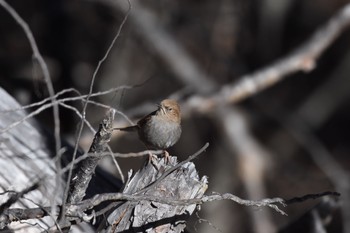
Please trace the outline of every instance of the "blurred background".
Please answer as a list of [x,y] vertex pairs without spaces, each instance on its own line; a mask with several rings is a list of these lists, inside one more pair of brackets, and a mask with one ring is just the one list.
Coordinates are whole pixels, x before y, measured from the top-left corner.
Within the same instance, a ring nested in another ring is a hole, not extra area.
[[[169,152],[182,160],[196,151],[208,141],[211,147],[194,162],[201,176],[209,176],[209,194],[213,192],[225,193],[229,192],[246,199],[260,199],[270,197],[290,198],[327,191],[337,191],[342,193],[340,200],[341,211],[335,213],[334,221],[326,228],[328,232],[342,232],[350,222],[348,211],[350,154],[350,101],[350,30],[345,30],[319,59],[314,70],[308,73],[295,73],[274,86],[236,104],[204,113],[186,114],[182,120],[183,134],[181,139]],[[308,39],[312,34],[349,1],[343,0],[270,0],[170,1],[143,0],[130,2],[134,6],[108,58],[97,75],[93,91],[98,92],[125,85],[136,86],[131,89],[121,90],[92,99],[122,111],[135,122],[145,114],[154,110],[161,100],[170,96],[184,102],[192,95],[214,93],[223,85],[236,82],[243,75],[251,73],[285,56]],[[56,92],[73,87],[82,94],[87,94],[93,73],[99,61],[104,55],[127,12],[128,3],[121,0],[112,1],[44,0],[23,1],[13,0],[10,3],[29,25],[49,68]],[[0,85],[23,105],[38,101],[48,96],[39,68],[32,60],[31,48],[22,30],[1,7],[0,15]],[[284,209],[289,216],[282,216],[271,209],[240,206],[230,201],[221,201],[204,204],[198,215],[211,223],[198,223],[198,218],[193,216],[188,226],[188,232],[276,232],[301,216],[320,202],[319,199],[291,205]],[[134,134],[116,133],[110,144],[115,152],[137,152],[145,149]],[[60,113],[62,136],[74,144],[79,119],[72,110],[60,107]],[[107,109],[89,104],[87,118],[96,129]],[[138,170],[145,158],[118,160],[125,176],[130,168]],[[38,114],[37,119],[49,129],[53,130],[52,109]],[[199,86],[186,81],[187,72],[192,72],[207,81]],[[94,135],[86,128],[80,146],[87,150]],[[100,166],[120,177],[110,160],[106,158]],[[118,115],[116,126],[121,127],[130,124]],[[66,103],[82,110],[82,102],[73,101]],[[75,92],[62,97],[78,96]]]

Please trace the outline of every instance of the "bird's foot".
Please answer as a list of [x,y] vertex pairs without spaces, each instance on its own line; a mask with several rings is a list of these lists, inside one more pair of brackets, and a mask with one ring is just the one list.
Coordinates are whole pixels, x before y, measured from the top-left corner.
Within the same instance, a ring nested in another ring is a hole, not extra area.
[[164,151],[164,156],[165,164],[167,165],[169,163],[170,159],[170,157],[169,153],[165,150]]
[[158,159],[157,155],[153,154],[150,152],[149,151],[149,155],[148,162],[152,164],[157,171],[159,171],[159,168],[157,164],[157,159]]

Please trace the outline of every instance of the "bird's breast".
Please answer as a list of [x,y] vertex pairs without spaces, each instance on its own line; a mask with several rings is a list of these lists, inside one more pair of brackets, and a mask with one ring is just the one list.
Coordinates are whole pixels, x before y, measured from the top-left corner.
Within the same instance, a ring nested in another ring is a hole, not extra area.
[[140,137],[147,145],[153,149],[166,149],[172,146],[177,142],[181,135],[181,125],[176,122],[170,121],[157,117],[153,117],[139,132]]

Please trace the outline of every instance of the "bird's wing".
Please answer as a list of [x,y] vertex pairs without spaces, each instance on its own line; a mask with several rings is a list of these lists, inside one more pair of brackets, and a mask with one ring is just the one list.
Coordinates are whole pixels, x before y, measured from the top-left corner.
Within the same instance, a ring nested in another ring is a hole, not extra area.
[[155,111],[147,115],[138,121],[137,124],[138,127],[142,127],[144,125],[148,122],[149,122],[150,118],[155,115],[156,115],[157,111]]

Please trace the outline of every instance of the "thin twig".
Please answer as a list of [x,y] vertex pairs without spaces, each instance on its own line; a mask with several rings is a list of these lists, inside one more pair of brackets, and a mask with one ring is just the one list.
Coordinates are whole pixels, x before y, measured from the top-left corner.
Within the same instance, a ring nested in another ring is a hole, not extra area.
[[[269,207],[281,214],[287,216],[285,212],[279,209],[278,205],[285,207],[287,203],[292,204],[298,202],[303,202],[312,199],[319,198],[325,196],[338,196],[338,193],[332,192],[326,192],[318,194],[311,194],[287,200],[280,198],[268,198],[257,201],[245,200],[230,193],[220,194],[216,193],[211,195],[206,195],[201,198],[185,199],[173,199],[147,195],[139,195],[119,193],[110,193],[98,194],[93,197],[74,204],[67,204],[67,215],[72,217],[85,216],[84,211],[91,209],[107,201],[129,201],[133,202],[146,201],[152,201],[170,205],[180,206],[186,206],[195,204],[199,205],[208,202],[226,200],[230,200],[240,205],[262,207]],[[44,207],[40,208],[23,209],[15,208],[6,210],[0,217],[0,220],[12,218],[9,222],[14,221],[36,218],[46,217],[51,210],[51,207]]]
[[[53,106],[52,102],[41,106],[39,105],[48,101],[47,100],[51,99],[51,96],[50,98],[46,98],[45,101],[40,101],[36,103],[26,106],[24,106],[21,108],[14,109],[1,111],[2,112],[8,112],[26,109],[32,107],[39,106],[41,107],[32,112],[27,115],[21,119],[7,126],[6,128],[0,129],[0,133],[3,133],[21,124],[27,120],[39,114],[46,109],[47,109]],[[57,103],[58,104],[66,102],[82,100],[85,103],[90,103],[107,109],[111,109],[111,107],[97,102],[96,101],[86,100],[87,95],[83,95],[75,97],[70,97],[59,99],[56,100],[55,104]],[[117,91],[117,90],[128,89],[134,88],[136,85],[132,86],[124,85],[126,86],[115,87],[117,88],[112,88],[108,90],[100,92],[92,93],[91,96],[92,97],[104,95]],[[133,122],[123,113],[115,109],[118,114],[122,116],[131,124],[133,124]],[[60,95],[56,95],[57,97]],[[73,88],[71,91],[74,90]],[[61,94],[63,94],[62,91]]]
[[197,223],[201,223],[203,222],[207,224],[215,230],[219,232],[223,232],[223,231],[208,220],[206,219],[204,219],[200,217],[198,212],[196,212],[197,221],[196,222],[194,226],[194,227],[196,231],[197,232],[198,232],[196,226]]
[[77,216],[76,210],[83,211],[90,209],[104,202],[109,201],[129,201],[136,202],[144,200],[149,201],[153,201],[165,204],[172,205],[182,205],[184,206],[196,204],[202,204],[208,202],[224,200],[230,200],[242,205],[248,206],[265,207],[263,206],[269,207],[273,209],[283,215],[288,215],[277,206],[278,203],[284,207],[286,206],[282,198],[271,198],[263,199],[258,201],[246,200],[238,197],[230,193],[220,194],[216,194],[205,196],[201,198],[185,199],[173,199],[156,196],[145,195],[145,194],[140,195],[120,193],[105,193],[103,194],[99,194],[90,199],[84,200],[78,203],[69,206],[67,212],[70,215]]
[[[97,155],[93,153],[86,153],[80,156],[74,161],[72,161],[62,168],[60,173],[58,173],[58,175],[62,175],[68,171],[69,171],[70,168],[73,164],[73,166],[83,161],[87,158],[92,157],[100,157],[107,156],[111,155],[110,152],[105,152]],[[163,151],[159,150],[154,151],[152,150],[146,150],[146,151],[130,153],[112,153],[112,156],[116,158],[125,158],[142,157],[147,156],[151,153],[157,155],[164,153]],[[1,196],[1,192],[0,194]]]
[[110,156],[119,174],[123,184],[125,183],[125,178],[121,169],[116,159],[113,155],[113,152],[111,148],[109,146],[108,148],[109,156]]
[[[77,138],[77,141],[74,149],[73,156],[72,160],[74,161],[76,157],[79,145],[78,143],[80,139],[84,124],[83,119],[85,119],[86,109],[87,109],[88,101],[92,94],[94,83],[98,73],[101,66],[107,58],[115,43],[117,39],[120,35],[122,29],[127,20],[128,17],[131,11],[131,4],[129,0],[128,0],[129,6],[129,8],[121,24],[120,25],[116,35],[113,39],[105,54],[101,60],[99,61],[97,66],[94,72],[90,85],[89,93],[86,97],[86,101],[83,108],[82,113],[83,118],[82,119]],[[73,169],[73,165],[72,165],[68,175],[67,182],[67,184],[63,198],[62,207],[61,211],[64,213],[65,211],[65,205],[68,199],[70,183],[71,181]],[[60,215],[63,217],[63,221],[64,219],[64,215]]]
[[337,192],[327,191],[326,192],[313,194],[308,194],[301,197],[295,197],[284,201],[285,203],[285,204],[289,205],[291,204],[303,202],[310,199],[317,199],[324,196],[334,196],[339,197],[341,194]]
[[88,127],[92,133],[95,133],[96,131],[92,126],[88,120],[84,119],[83,118],[83,117],[80,112],[79,112],[77,108],[74,107],[63,103],[59,103],[59,105],[67,109],[71,110],[75,113],[76,113],[81,120],[82,118],[84,122]]
[[77,90],[74,88],[68,88],[63,90],[59,92],[58,92],[52,97],[50,96],[44,99],[34,103],[23,106],[21,106],[17,108],[13,108],[6,110],[1,110],[0,113],[7,113],[11,112],[20,111],[31,108],[45,104],[47,102],[52,101],[50,100],[54,97],[55,98],[57,99],[60,96],[66,93],[73,92],[75,92],[79,94],[78,90]]
[[25,116],[21,119],[7,126],[6,128],[0,129],[0,133],[4,133],[15,127],[16,127],[27,120],[37,115],[42,112],[42,111],[51,107],[52,107],[52,103],[47,104],[41,106],[41,107],[30,113]]

